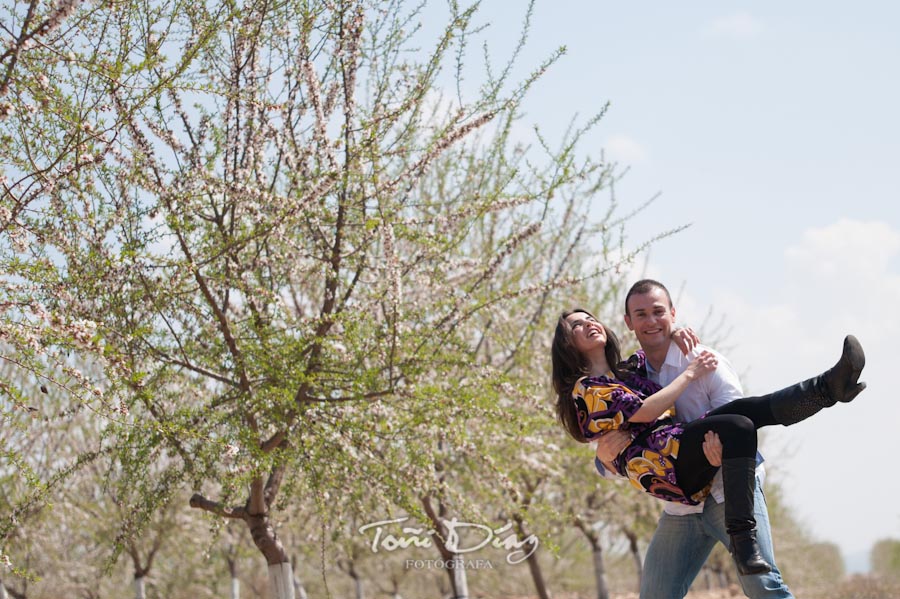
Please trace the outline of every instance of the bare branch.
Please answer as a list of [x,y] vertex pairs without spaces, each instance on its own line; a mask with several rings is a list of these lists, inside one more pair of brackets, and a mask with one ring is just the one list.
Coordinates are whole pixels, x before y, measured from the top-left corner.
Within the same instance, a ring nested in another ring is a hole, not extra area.
[[194,494],[190,499],[189,505],[193,508],[204,510],[225,518],[238,519],[246,520],[247,516],[247,512],[244,506],[234,507],[226,507],[219,503],[210,500],[199,494]]

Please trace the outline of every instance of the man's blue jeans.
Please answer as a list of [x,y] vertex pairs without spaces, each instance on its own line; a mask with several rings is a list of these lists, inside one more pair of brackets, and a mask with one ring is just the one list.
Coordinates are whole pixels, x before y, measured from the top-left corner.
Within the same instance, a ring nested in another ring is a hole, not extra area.
[[[662,515],[645,557],[640,592],[641,599],[683,599],[717,541],[728,547],[729,541],[724,522],[724,504],[718,504],[713,497],[708,496],[702,514],[692,514],[680,516]],[[773,571],[760,575],[738,577],[746,595],[752,599],[793,599],[776,566]],[[757,536],[762,554],[770,564],[775,565],[771,533],[764,494],[757,476],[754,513],[757,524]]]

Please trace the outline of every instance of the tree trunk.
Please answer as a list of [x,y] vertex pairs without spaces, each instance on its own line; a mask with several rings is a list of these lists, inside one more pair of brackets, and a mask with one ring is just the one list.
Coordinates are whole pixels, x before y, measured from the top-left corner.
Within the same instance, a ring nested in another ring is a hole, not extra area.
[[276,497],[283,479],[285,468],[283,464],[274,467],[270,472],[268,480],[264,482],[262,476],[257,476],[251,481],[249,498],[245,506],[229,508],[210,500],[198,493],[192,495],[189,502],[192,508],[202,509],[223,517],[243,520],[247,525],[254,543],[267,561],[269,580],[269,596],[273,599],[295,599],[294,588],[293,568],[281,542],[277,536],[269,518],[269,510]]
[[28,589],[27,584],[22,587],[22,591],[20,592],[13,588],[7,588],[0,582],[0,592],[3,592],[2,598],[10,597],[13,599],[26,599],[27,597]]
[[153,564],[154,558],[161,545],[163,539],[162,528],[156,530],[156,537],[151,548],[148,552],[144,560],[141,559],[140,552],[132,539],[127,550],[131,558],[134,566],[133,575],[135,595],[135,599],[145,599],[146,595],[146,577],[148,576]]
[[135,599],[145,599],[145,576],[136,575],[134,579]]
[[713,590],[714,587],[713,583],[713,579],[714,571],[708,566],[705,564],[701,570],[706,588],[706,590]]
[[454,599],[469,599],[469,595],[467,583],[467,575],[464,567],[465,561],[459,554],[453,553],[451,559],[456,567],[449,569],[451,584],[453,588],[454,595]]
[[293,582],[296,599],[308,599],[307,592],[306,594],[305,588],[297,573],[298,569],[296,566],[296,556],[291,557],[291,562],[293,573]]
[[403,598],[400,592],[399,585],[399,578],[396,576],[391,576],[391,582],[392,588],[390,594],[391,599],[403,599]]
[[294,584],[296,599],[308,599],[307,592],[306,594],[305,588],[302,583],[299,579],[295,578],[294,580]]
[[609,599],[609,590],[607,582],[602,547],[599,534],[579,516],[574,517],[574,524],[586,537],[591,547],[596,586],[597,599]]
[[231,581],[231,599],[240,599],[240,582],[237,573],[237,566],[236,559],[230,557],[226,557]]
[[[245,519],[250,530],[252,539],[267,561],[268,566],[270,595],[271,599],[295,599],[294,591],[293,570],[289,559],[269,520],[267,511],[262,509],[254,513],[248,514]],[[255,507],[252,502],[255,495],[251,494],[251,511]]]
[[641,586],[642,572],[642,562],[638,545],[638,539],[636,533],[627,529],[624,532],[629,541],[629,549],[636,567],[637,585],[636,587],[639,592]]
[[444,522],[444,518],[446,510],[442,502],[438,499],[438,507],[439,513],[435,511],[432,501],[432,496],[426,495],[421,498],[425,511],[432,523],[434,532],[432,536],[444,562],[446,571],[450,580],[452,595],[453,599],[469,599],[466,571],[464,567],[465,561],[460,555],[448,548],[444,541],[449,537],[449,532]]
[[254,543],[266,559],[269,576],[269,592],[271,599],[295,599],[294,590],[293,569],[288,556],[269,519],[269,509],[277,494],[285,468],[281,465],[274,468],[271,472],[268,481],[264,483],[261,477],[254,478],[251,483],[249,500],[243,518],[248,526]]
[[347,559],[338,561],[338,567],[343,571],[354,581],[355,595],[356,599],[364,599],[365,595],[362,577],[358,573],[355,568],[355,562],[353,557]]
[[599,539],[599,535],[594,535],[594,537],[590,538],[597,593],[597,599],[610,599],[608,586],[606,578],[605,567],[601,544]]
[[538,559],[538,555],[535,551],[527,559],[536,590],[540,599],[550,599],[551,596],[544,580]]
[[445,587],[447,583],[445,579],[441,577],[435,579],[437,583],[438,589],[438,595],[443,598],[447,597],[448,595],[452,595],[453,589],[452,583],[449,589]]
[[[539,599],[550,599],[550,594],[547,588],[538,559],[538,555],[533,542],[529,541],[526,547],[529,555],[527,559],[529,567]],[[531,535],[525,530],[524,522],[521,517],[514,517],[520,538],[529,539]]]
[[271,524],[267,515],[263,514],[261,515],[251,515],[247,517],[247,523],[250,530],[253,541],[265,558],[269,566],[285,563],[289,563],[286,553]]
[[269,592],[271,599],[295,599],[292,568],[289,561],[285,561],[277,564],[269,564],[268,568],[269,578]]
[[7,593],[5,587],[2,582],[1,580],[0,583],[0,599],[7,599]]

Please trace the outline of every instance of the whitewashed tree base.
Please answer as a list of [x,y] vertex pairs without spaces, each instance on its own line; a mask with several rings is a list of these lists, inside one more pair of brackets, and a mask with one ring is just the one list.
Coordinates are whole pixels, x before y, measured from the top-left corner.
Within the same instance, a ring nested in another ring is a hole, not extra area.
[[[455,599],[469,599],[469,596],[467,584],[467,575],[466,570],[462,567],[458,567],[453,570],[454,585],[456,590],[456,595]],[[457,565],[461,565],[465,562],[456,555],[453,560],[457,561]]]
[[144,577],[137,577],[134,579],[135,599],[145,599],[145,581]]
[[238,578],[235,577],[231,579],[231,599],[240,599],[240,582]]
[[294,591],[292,565],[288,562],[271,565],[268,566],[270,594],[271,599],[295,599]]

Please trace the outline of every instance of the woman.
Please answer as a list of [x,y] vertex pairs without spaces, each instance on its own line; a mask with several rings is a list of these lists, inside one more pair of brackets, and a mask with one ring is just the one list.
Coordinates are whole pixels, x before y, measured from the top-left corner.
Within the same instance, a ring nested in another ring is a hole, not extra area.
[[762,573],[772,569],[761,555],[756,541],[753,505],[757,428],[776,424],[791,425],[838,401],[849,402],[866,387],[857,381],[865,363],[863,349],[852,335],[844,339],[843,353],[837,364],[822,375],[766,396],[736,400],[709,412],[704,418],[688,423],[674,422],[674,402],[692,381],[715,369],[718,360],[710,351],[701,352],[681,375],[665,388],[635,373],[643,370],[643,355],[640,351],[626,363],[621,362],[620,346],[614,334],[587,311],[578,309],[560,315],[552,345],[553,382],[557,397],[557,413],[560,421],[573,438],[585,443],[609,430],[621,429],[632,433],[633,441],[615,460],[615,468],[638,488],[662,499],[696,505],[705,499],[717,468],[710,464],[701,448],[706,432],[717,432],[723,444],[722,461],[726,528],[731,539],[731,551],[741,575]]

